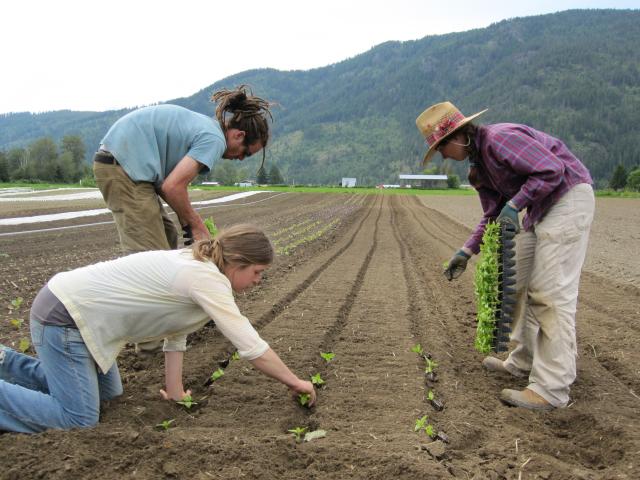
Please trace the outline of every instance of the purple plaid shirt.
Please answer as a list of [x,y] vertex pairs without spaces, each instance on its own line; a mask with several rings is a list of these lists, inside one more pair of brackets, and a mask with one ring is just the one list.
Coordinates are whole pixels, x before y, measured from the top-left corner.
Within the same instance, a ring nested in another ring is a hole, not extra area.
[[590,173],[580,160],[574,156],[562,141],[525,125],[503,123],[499,124],[479,126],[476,135],[476,143],[480,158],[471,161],[477,164],[478,180],[473,186],[478,191],[484,215],[464,246],[477,254],[487,222],[497,217],[507,201],[511,200],[521,210],[526,208],[527,212],[523,220],[523,228],[530,231],[560,198],[575,185],[582,183],[593,184]]

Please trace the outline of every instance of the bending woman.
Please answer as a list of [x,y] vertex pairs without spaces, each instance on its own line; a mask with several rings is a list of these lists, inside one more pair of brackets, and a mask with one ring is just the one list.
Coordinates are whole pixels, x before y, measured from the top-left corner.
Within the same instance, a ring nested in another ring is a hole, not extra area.
[[517,345],[505,361],[494,357],[486,357],[482,364],[487,370],[517,377],[529,377],[529,386],[523,390],[503,389],[499,397],[502,401],[510,405],[536,410],[550,410],[568,405],[570,388],[576,377],[576,359],[577,355],[575,321],[580,276],[586,253],[595,204],[590,173],[586,167],[561,140],[522,124],[503,123],[475,126],[471,121],[485,111],[466,117],[449,101],[431,106],[418,117],[417,126],[426,138],[429,147],[424,160],[424,164],[438,151],[444,159],[449,158],[461,162],[469,158],[469,181],[478,192],[484,215],[466,243],[454,254],[444,272],[449,281],[458,278],[464,271],[471,255],[478,254],[486,224],[493,220],[510,223],[520,231],[519,212],[526,209],[523,219],[523,232],[517,237],[516,288],[517,303],[514,314],[514,329],[510,339]]
[[95,426],[98,422],[100,402],[121,395],[122,386],[115,358],[127,343],[164,340],[166,387],[161,392],[163,399],[180,400],[186,395],[182,381],[182,366],[187,334],[197,330],[213,319],[220,331],[238,350],[240,357],[249,360],[255,368],[286,385],[295,393],[311,394],[310,405],[316,400],[313,384],[294,375],[240,312],[234,300],[233,291],[240,292],[259,284],[263,272],[273,262],[273,247],[265,234],[251,225],[236,225],[219,233],[215,239],[198,241],[191,249],[142,252],[55,275],[37,295],[32,306],[30,320],[32,341],[39,358],[27,356],[5,347],[0,347],[0,430],[31,433],[52,429],[66,429]]

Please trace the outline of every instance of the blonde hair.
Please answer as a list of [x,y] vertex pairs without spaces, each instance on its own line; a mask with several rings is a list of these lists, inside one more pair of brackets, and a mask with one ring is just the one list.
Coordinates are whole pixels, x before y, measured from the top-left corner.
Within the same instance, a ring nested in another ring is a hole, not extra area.
[[270,241],[263,231],[251,224],[239,224],[223,229],[213,239],[197,241],[192,248],[195,260],[204,261],[211,260],[223,274],[228,265],[239,265],[243,266],[256,265],[268,265],[272,263],[274,258],[274,248]]

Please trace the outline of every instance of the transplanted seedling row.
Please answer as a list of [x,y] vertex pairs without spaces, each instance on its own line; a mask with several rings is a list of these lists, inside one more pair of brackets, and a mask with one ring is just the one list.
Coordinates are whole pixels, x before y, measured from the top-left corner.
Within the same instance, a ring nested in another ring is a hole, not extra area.
[[[436,398],[436,393],[433,385],[438,381],[436,369],[439,364],[433,360],[432,355],[426,352],[419,343],[410,348],[416,354],[425,362],[425,383],[427,390],[426,399],[436,411],[442,411],[444,408],[444,402],[440,399]],[[448,438],[446,434],[437,430],[432,424],[428,422],[428,416],[425,415],[415,421],[414,431],[418,432],[423,431],[432,439],[438,439],[444,442],[448,442]]]
[[[314,440],[326,436],[326,431],[319,429],[314,431],[308,432],[308,427],[302,426],[298,426],[286,431],[292,434],[298,443]],[[311,375],[310,379],[315,388],[323,388],[326,384],[325,380],[322,377],[320,371],[318,373]],[[299,394],[297,398],[299,404],[303,407],[309,408],[310,394]],[[320,357],[324,360],[325,364],[332,362],[336,355],[332,352],[320,352]]]

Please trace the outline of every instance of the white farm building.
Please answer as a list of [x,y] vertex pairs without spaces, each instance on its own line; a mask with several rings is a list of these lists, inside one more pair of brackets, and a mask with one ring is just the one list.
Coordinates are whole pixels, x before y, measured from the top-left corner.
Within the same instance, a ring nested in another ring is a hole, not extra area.
[[400,183],[407,183],[415,187],[422,188],[447,188],[447,183],[448,175],[436,175],[414,174],[400,174],[399,177],[402,182]]

